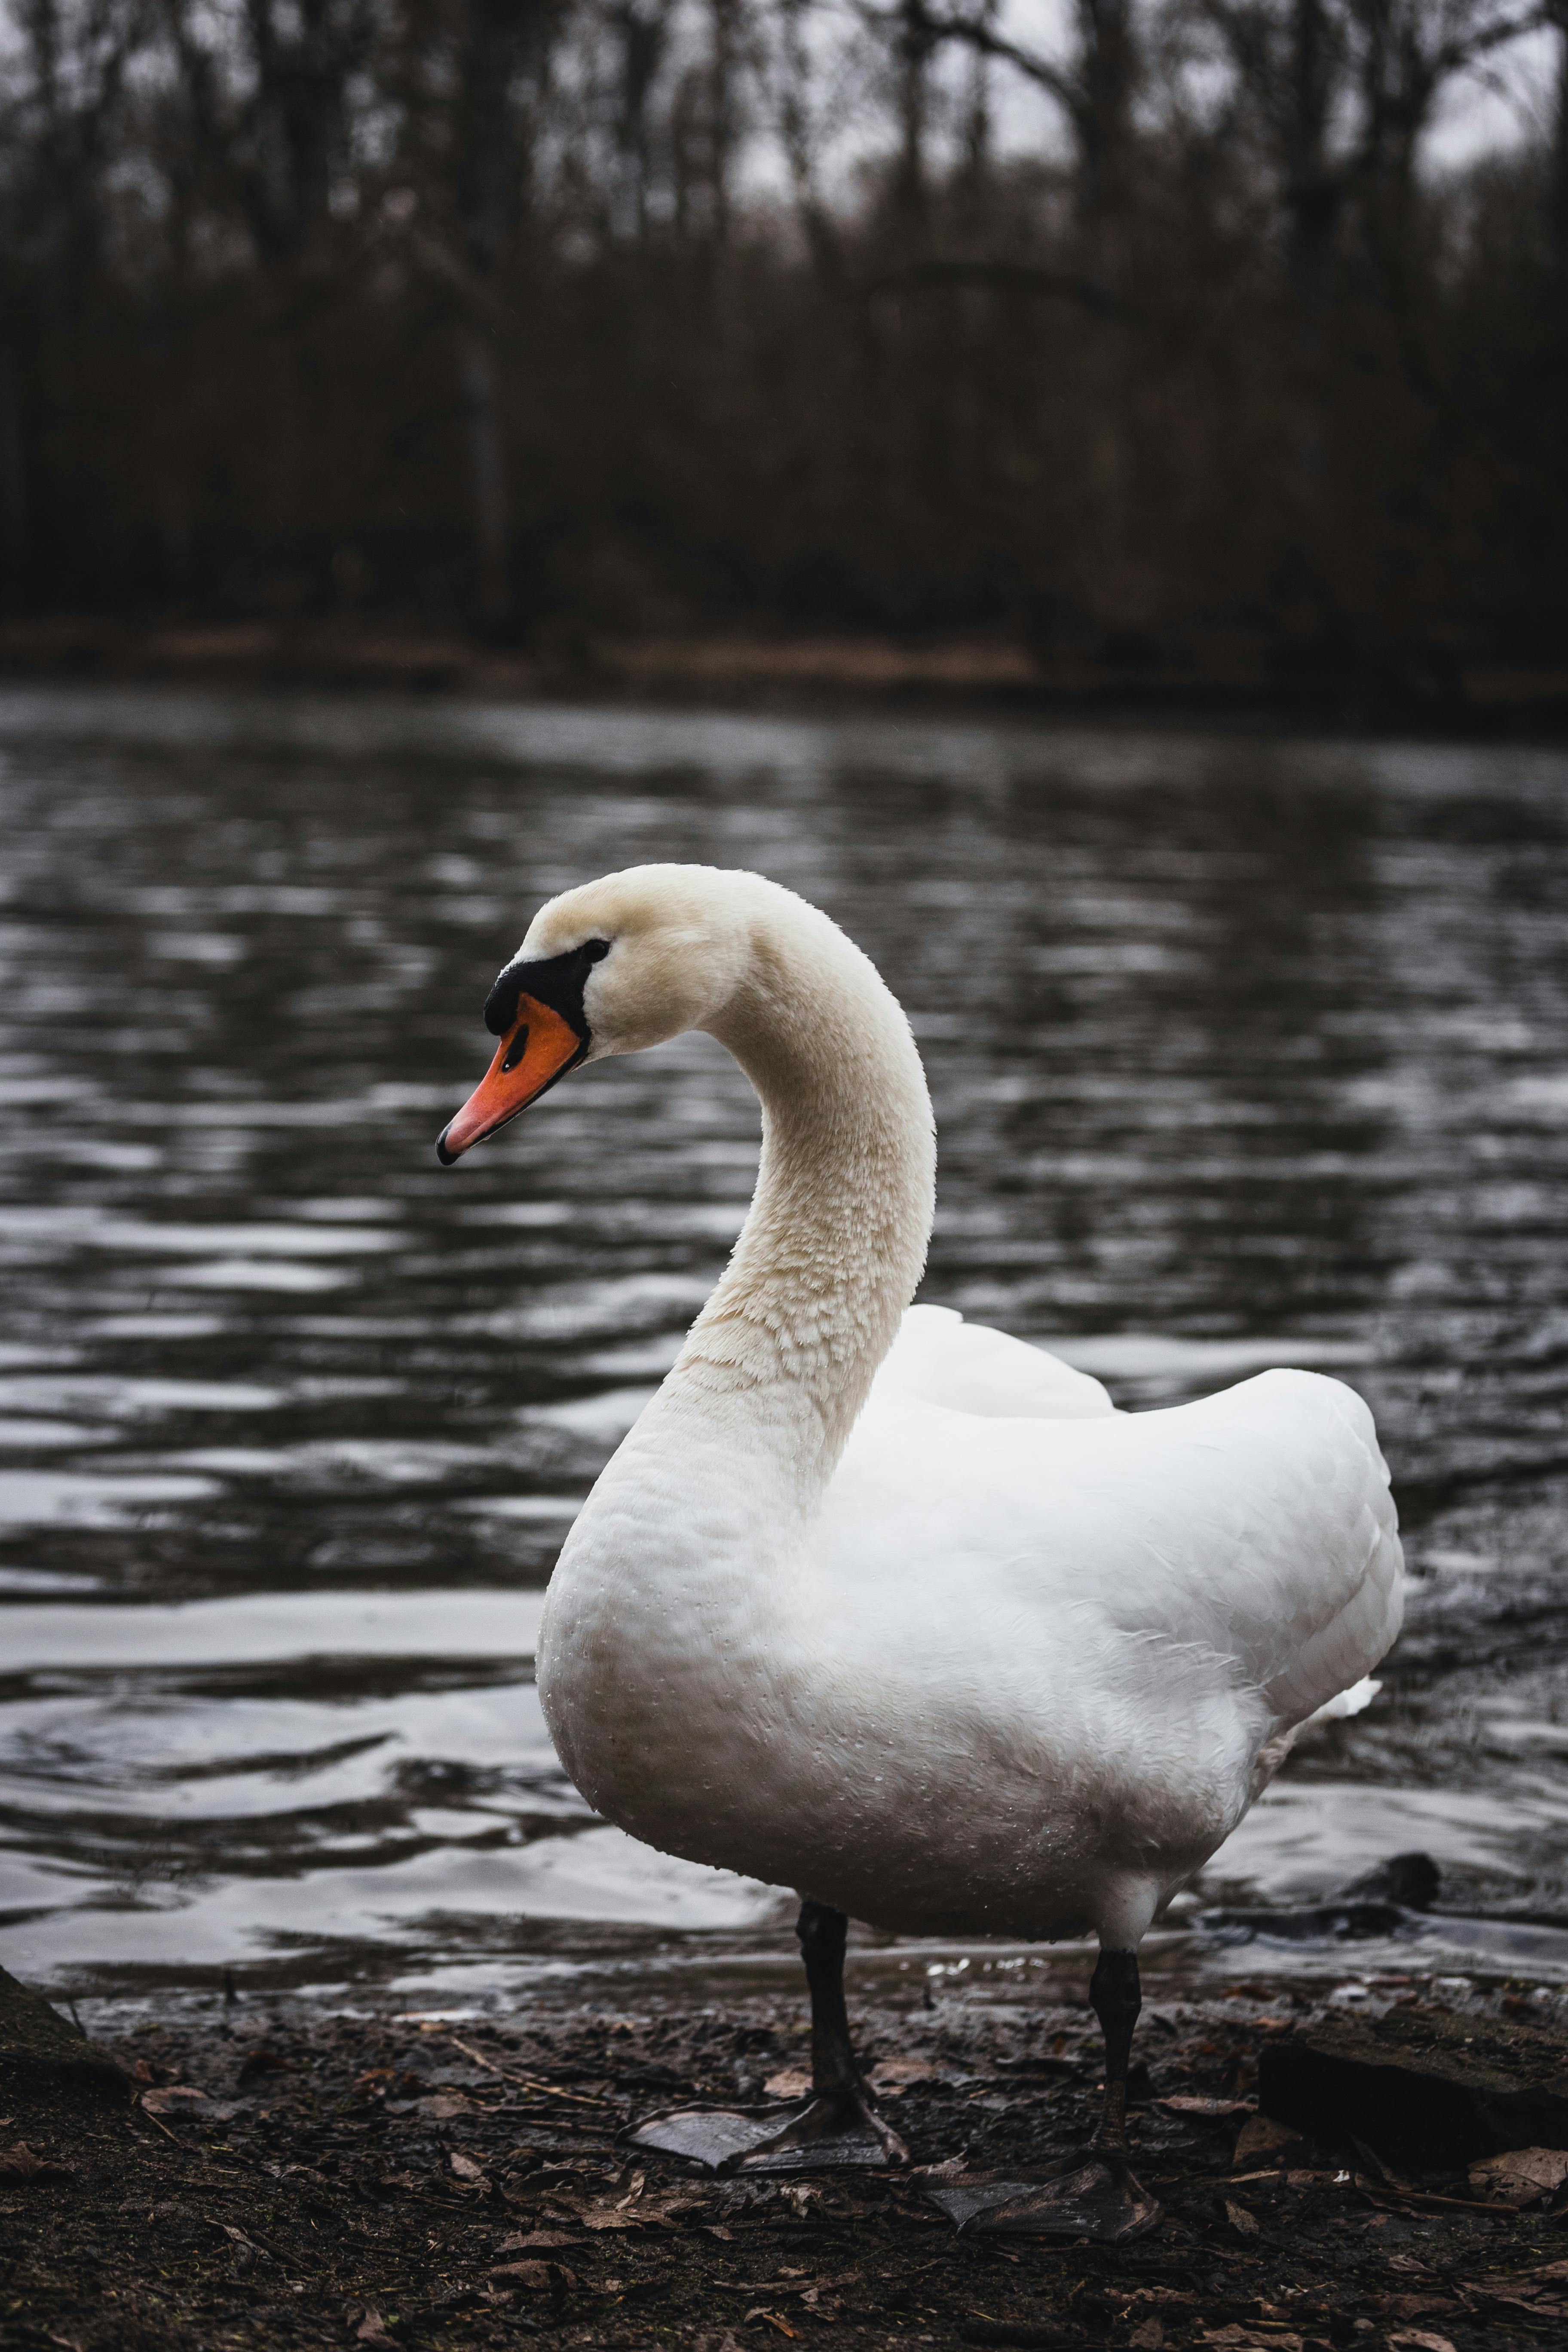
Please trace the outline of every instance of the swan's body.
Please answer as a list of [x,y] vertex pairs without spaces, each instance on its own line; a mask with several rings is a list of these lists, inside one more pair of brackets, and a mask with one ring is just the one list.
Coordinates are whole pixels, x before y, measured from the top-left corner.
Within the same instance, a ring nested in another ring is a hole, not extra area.
[[1109,1947],[1134,1949],[1157,1908],[1226,1838],[1305,1719],[1369,1673],[1399,1630],[1400,1555],[1386,1475],[1366,1406],[1344,1385],[1304,1371],[1271,1371],[1201,1403],[1132,1416],[1116,1413],[1100,1385],[1034,1349],[909,1302],[926,1255],[935,1171],[929,1095],[907,1022],[872,967],[825,916],[757,877],[655,866],[568,892],[536,918],[515,971],[545,970],[608,940],[580,996],[586,1052],[623,1051],[700,1025],[731,1047],[762,1096],[765,1137],[756,1197],[729,1267],[666,1381],[605,1472],[564,1546],[545,1605],[538,1678],[546,1719],[566,1769],[599,1811],[658,1848],[779,1883],[886,1928],[1056,1937],[1092,1927]]
[[679,2111],[643,2125],[637,2144],[725,2167],[774,2170],[907,2160],[859,2079],[842,1994],[846,1914],[891,1928],[1054,1937],[1093,1927],[1103,1947],[1089,1994],[1107,2037],[1104,2106],[1093,2162],[1036,2188],[963,2192],[964,2226],[1124,2241],[1159,2218],[1126,2162],[1125,2104],[1141,1940],[1161,1902],[1221,1844],[1312,1714],[1342,1707],[1398,1632],[1401,1564],[1393,1506],[1369,1412],[1348,1388],[1306,1372],[1272,1371],[1201,1403],[1129,1418],[1097,1384],[1041,1352],[910,1300],[924,1262],[935,1187],[931,1106],[907,1021],[869,962],[822,913],[756,876],[672,866],[632,869],[552,901],[490,993],[485,1019],[500,1042],[489,1075],[437,1145],[447,1165],[580,1062],[704,1028],[734,1053],[763,1099],[763,1147],[756,1194],[729,1265],[662,1387],[602,1475],[562,1551],[545,1606],[537,1673],[545,1717],[566,1770],[602,1813],[660,1849],[797,1887],[813,2015],[813,2097],[800,2112]]
[[[1095,1929],[1107,1943],[1135,1946],[1161,1902],[1193,1875],[1237,1825],[1300,1723],[1364,1675],[1398,1629],[1397,1538],[1369,1412],[1342,1385],[1307,1372],[1269,1372],[1205,1402],[1133,1417],[1117,1413],[1092,1382],[984,1331],[912,1307],[816,1510],[805,1524],[756,1475],[752,1529],[659,1416],[618,1460],[564,1553],[547,1606],[540,1678],[548,1722],[568,1769],[594,1806],[650,1844],[792,1886],[888,1929],[1053,1937]],[[662,1537],[653,1497],[672,1497],[677,1525]],[[695,1474],[666,1486],[659,1457]],[[1037,1363],[1062,1376],[1057,1394],[1035,1376]]]

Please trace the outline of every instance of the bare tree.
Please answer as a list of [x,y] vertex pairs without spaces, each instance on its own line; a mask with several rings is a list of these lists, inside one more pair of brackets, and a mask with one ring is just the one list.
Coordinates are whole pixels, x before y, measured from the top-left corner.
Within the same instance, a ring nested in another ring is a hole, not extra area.
[[455,203],[465,265],[454,327],[463,404],[479,618],[489,631],[504,629],[513,610],[510,573],[511,508],[498,338],[502,318],[500,279],[518,222],[525,133],[521,77],[541,69],[557,18],[553,0],[465,0],[458,45],[458,89],[452,136]]
[[816,88],[808,29],[813,0],[774,0],[771,82],[773,121],[789,174],[797,216],[819,285],[837,293],[843,289],[847,267],[839,228],[823,191],[820,159],[826,133],[821,103]]
[[652,160],[650,106],[655,84],[666,58],[669,39],[672,0],[611,0],[605,17],[618,50],[616,71],[615,140],[624,195],[620,212],[628,216],[637,236],[645,240],[648,232]]
[[1406,236],[1416,157],[1444,85],[1541,23],[1534,0],[1197,0],[1198,14],[1216,31],[1272,152],[1286,224],[1285,248],[1290,283],[1302,307],[1312,310],[1324,299],[1338,226],[1348,204],[1360,207],[1367,248],[1388,258]]
[[25,601],[32,569],[32,494],[27,351],[39,359],[67,339],[103,259],[106,177],[115,159],[128,72],[148,35],[142,0],[22,0],[14,12],[16,39],[7,87],[0,94],[0,594],[13,604]]
[[189,0],[163,0],[195,133],[215,173],[233,179],[258,255],[267,265],[289,266],[309,258],[330,222],[333,175],[347,160],[353,79],[366,62],[375,27],[373,0],[244,0],[216,19]]

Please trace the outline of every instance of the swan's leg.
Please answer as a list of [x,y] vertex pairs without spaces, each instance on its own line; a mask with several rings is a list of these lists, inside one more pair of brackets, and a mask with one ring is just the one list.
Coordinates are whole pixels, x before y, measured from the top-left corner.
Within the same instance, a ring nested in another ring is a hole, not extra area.
[[774,2173],[903,2166],[909,2159],[904,2145],[878,2114],[855,2061],[846,2007],[843,1978],[847,1924],[845,1915],[806,1898],[796,1925],[812,2001],[812,2094],[806,2101],[756,2109],[678,2109],[653,2116],[628,2136],[635,2146],[688,2157],[719,2171]]
[[1094,2148],[1125,2153],[1127,2147],[1126,2115],[1128,2076],[1133,2032],[1142,2005],[1137,1952],[1102,1949],[1091,1979],[1089,2000],[1100,2024],[1105,2044],[1105,2080],[1101,2117],[1092,2143]]
[[1134,2178],[1127,2155],[1126,2108],[1129,2064],[1134,2027],[1142,2004],[1136,1950],[1102,1948],[1090,1984],[1090,2000],[1101,2026],[1105,2045],[1105,2078],[1101,2116],[1088,2157],[1041,2183],[991,2179],[967,2182],[960,2176],[929,2192],[965,2233],[1035,2235],[1118,2243],[1142,2235],[1158,2221],[1162,2209]]
[[844,1969],[848,1922],[845,1915],[805,1897],[795,1927],[810,1993],[812,2078],[814,2094],[829,2096],[862,2086],[854,2056],[844,1991]]

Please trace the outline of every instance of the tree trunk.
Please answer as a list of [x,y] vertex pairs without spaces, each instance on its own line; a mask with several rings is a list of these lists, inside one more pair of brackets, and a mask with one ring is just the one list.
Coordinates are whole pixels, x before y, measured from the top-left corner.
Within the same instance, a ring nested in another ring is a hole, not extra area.
[[1549,230],[1556,278],[1559,327],[1568,334],[1568,0],[1560,0],[1552,14],[1557,28],[1559,47],[1555,110],[1552,151],[1549,160]]
[[842,291],[846,275],[837,229],[824,202],[817,179],[811,104],[811,59],[803,27],[806,0],[778,0],[781,86],[778,125],[801,226],[819,284],[835,294]]
[[728,243],[731,224],[730,186],[732,161],[737,142],[736,88],[738,37],[738,8],[735,0],[710,0],[711,40],[710,166],[712,239],[720,248]]
[[468,473],[477,615],[487,634],[504,631],[513,613],[510,560],[511,523],[501,371],[495,338],[498,279],[517,222],[522,134],[515,83],[531,52],[542,49],[549,20],[548,0],[469,0],[461,60],[456,129],[457,156],[456,202],[469,281],[455,331]]
[[1321,308],[1326,290],[1341,196],[1339,180],[1328,159],[1326,141],[1332,94],[1334,61],[1321,0],[1295,0],[1292,15],[1289,87],[1287,96],[1286,142],[1287,266],[1291,288],[1302,311],[1312,316]]
[[1129,0],[1079,0],[1080,108],[1078,116],[1079,159],[1077,201],[1086,278],[1102,293],[1112,295],[1120,279],[1127,187],[1127,163],[1134,66]]
[[900,20],[898,45],[899,100],[900,142],[893,194],[894,222],[899,241],[907,255],[916,252],[924,242],[927,205],[925,148],[928,110],[928,73],[931,45],[921,0],[906,0]]
[[15,353],[8,342],[0,340],[0,604],[15,612],[26,604],[30,565],[27,479],[20,385]]
[[478,616],[487,634],[501,631],[510,618],[512,603],[510,572],[510,517],[499,372],[493,344],[482,330],[466,317],[458,322],[457,334],[470,493]]

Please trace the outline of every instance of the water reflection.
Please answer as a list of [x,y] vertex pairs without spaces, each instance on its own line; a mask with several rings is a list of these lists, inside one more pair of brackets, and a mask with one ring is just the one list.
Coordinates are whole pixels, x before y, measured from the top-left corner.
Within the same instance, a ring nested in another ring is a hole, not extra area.
[[755,1169],[756,1114],[743,1080],[704,1039],[585,1072],[455,1176],[435,1169],[430,1140],[483,1066],[485,988],[542,895],[643,856],[752,865],[826,905],[870,950],[912,1012],[942,1127],[942,1202],[925,1294],[1059,1347],[1135,1408],[1173,1401],[1281,1360],[1342,1370],[1377,1409],[1422,1577],[1386,1701],[1310,1747],[1215,1865],[1211,1884],[1291,1898],[1417,1842],[1446,1858],[1460,1896],[1567,1920],[1568,1720],[1563,1720],[1565,1273],[1567,761],[1529,752],[1249,743],[985,726],[486,709],[54,689],[1,695],[0,1256],[8,1304],[0,1369],[0,1945],[15,1968],[99,1983],[232,1964],[311,1979],[651,1948],[685,1934],[737,1951],[774,1932],[769,1892],[655,1858],[593,1822],[554,1768],[528,1677],[537,1597],[571,1512],[670,1359],[736,1232]]

